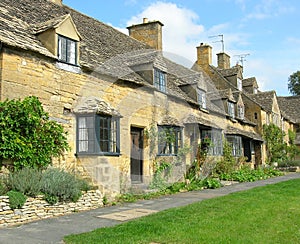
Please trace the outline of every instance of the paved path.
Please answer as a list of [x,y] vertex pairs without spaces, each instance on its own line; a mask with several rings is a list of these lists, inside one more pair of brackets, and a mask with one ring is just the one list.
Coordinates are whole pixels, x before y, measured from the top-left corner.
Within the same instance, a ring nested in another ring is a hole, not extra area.
[[62,240],[64,236],[74,233],[88,232],[97,228],[113,226],[133,218],[175,207],[184,206],[192,203],[219,196],[223,196],[235,192],[251,189],[255,187],[262,186],[292,179],[300,178],[300,173],[291,173],[284,176],[277,177],[259,181],[247,183],[243,183],[235,184],[216,189],[205,189],[207,190],[180,193],[168,196],[164,196],[151,200],[145,200],[132,203],[109,207],[100,208],[93,210],[67,215],[60,217],[33,222],[16,227],[0,228],[0,244],[52,244],[63,243]]

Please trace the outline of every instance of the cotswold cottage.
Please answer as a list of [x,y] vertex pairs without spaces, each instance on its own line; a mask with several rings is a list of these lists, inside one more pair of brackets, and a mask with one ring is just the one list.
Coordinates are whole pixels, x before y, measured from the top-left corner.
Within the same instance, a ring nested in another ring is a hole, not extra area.
[[109,26],[64,5],[61,0],[0,0],[0,100],[22,98],[31,95],[37,96],[52,119],[63,125],[68,134],[68,139],[72,150],[63,157],[53,163],[59,167],[75,170],[88,177],[104,192],[117,193],[139,184],[147,185],[151,182],[156,162],[172,162],[172,172],[169,180],[175,181],[180,180],[195,158],[197,147],[201,140],[208,138],[213,142],[209,152],[210,157],[221,157],[223,148],[224,137],[233,145],[233,155],[237,158],[243,158],[254,167],[265,163],[265,150],[262,136],[262,124],[275,122],[286,130],[299,128],[299,113],[291,113],[284,105],[290,98],[277,98],[275,92],[268,94],[268,101],[260,98],[266,96],[259,92],[255,78],[243,79],[243,67],[239,66],[230,67],[230,57],[224,53],[218,54],[218,67],[212,66],[211,47],[203,43],[197,49],[197,60],[191,70],[164,57],[162,43],[162,22],[144,19],[142,23],[128,27],[129,37]]

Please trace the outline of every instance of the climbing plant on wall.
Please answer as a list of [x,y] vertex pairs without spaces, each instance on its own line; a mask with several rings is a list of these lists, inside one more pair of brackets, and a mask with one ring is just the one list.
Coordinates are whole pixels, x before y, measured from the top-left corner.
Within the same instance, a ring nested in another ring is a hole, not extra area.
[[281,162],[287,159],[287,145],[284,141],[284,138],[285,134],[279,127],[272,123],[268,125],[267,124],[263,125],[263,136],[266,142],[267,155],[267,159],[270,163],[277,162]]
[[38,168],[45,168],[52,163],[52,157],[58,157],[63,154],[63,152],[69,148],[67,141],[66,134],[61,125],[54,121],[49,120],[49,115],[43,109],[42,105],[37,97],[31,96],[21,100],[17,99],[0,102],[0,163],[6,165],[11,170],[21,169],[25,167]]

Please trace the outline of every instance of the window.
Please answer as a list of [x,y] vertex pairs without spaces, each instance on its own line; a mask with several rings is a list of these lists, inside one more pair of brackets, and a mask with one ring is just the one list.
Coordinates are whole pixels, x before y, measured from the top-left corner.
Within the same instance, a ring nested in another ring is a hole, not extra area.
[[68,38],[58,35],[58,59],[63,62],[75,65],[77,64],[77,42]]
[[100,115],[96,115],[81,115],[77,117],[77,152],[80,154],[94,154],[111,155],[115,154],[118,155],[120,151],[119,126],[119,118],[108,116]]
[[237,86],[238,90],[242,91],[242,80],[239,78],[237,78]]
[[240,105],[238,105],[238,116],[240,119],[244,119],[244,106]]
[[210,147],[208,150],[208,154],[217,156],[218,155],[222,155],[223,150],[222,135],[221,130],[201,130],[201,141],[202,143],[208,140],[210,141]]
[[159,126],[158,129],[158,155],[169,155],[167,156],[173,155],[177,155],[178,153],[178,149],[182,147],[182,130],[180,127],[176,126]]
[[235,116],[234,103],[228,101],[228,115],[232,118],[236,117]]
[[202,89],[197,89],[198,98],[198,102],[201,108],[206,109],[206,95],[205,91],[201,90]]
[[226,138],[229,144],[231,145],[232,149],[232,154],[234,157],[238,157],[242,156],[242,140],[241,136],[229,135],[227,136],[226,137]]
[[159,90],[163,92],[166,92],[166,74],[160,70],[159,70],[155,68],[154,71],[154,86]]

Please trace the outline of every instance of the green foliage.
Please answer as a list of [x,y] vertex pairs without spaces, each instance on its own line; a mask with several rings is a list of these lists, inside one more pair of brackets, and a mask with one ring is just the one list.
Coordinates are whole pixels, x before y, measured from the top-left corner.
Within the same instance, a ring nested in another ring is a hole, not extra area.
[[215,173],[218,174],[226,173],[227,174],[232,172],[236,169],[236,165],[237,163],[235,159],[232,154],[232,147],[228,141],[226,140],[224,140],[223,151],[223,156],[221,160],[217,162],[215,169]]
[[10,173],[7,177],[6,183],[8,189],[20,192],[24,194],[25,195],[33,197],[39,194],[41,190],[41,179],[42,175],[41,171],[37,169],[28,168],[24,168]]
[[151,182],[149,187],[152,189],[159,189],[161,190],[167,187],[168,186],[167,181],[170,172],[171,166],[171,164],[167,162],[162,162],[160,163],[156,163],[156,168],[153,177],[152,182]]
[[51,168],[49,168],[43,173],[41,181],[41,186],[42,192],[46,195],[48,199],[53,196],[57,196],[59,201],[71,201],[75,202],[79,199],[81,195],[80,184],[81,184],[79,180],[72,174],[59,169]]
[[44,200],[47,202],[51,205],[57,204],[56,203],[60,200],[59,199],[57,196],[46,193],[45,195],[44,193]]
[[289,129],[288,132],[289,141],[289,145],[287,146],[288,158],[290,161],[295,160],[296,156],[299,155],[300,155],[300,150],[296,144],[295,146],[296,132],[293,131]]
[[12,191],[14,190],[10,191],[6,194],[9,196],[9,205],[11,209],[15,209],[20,208],[24,205],[26,201],[26,197],[23,193],[16,191]]
[[48,114],[44,111],[42,106],[37,97],[31,96],[22,100],[7,100],[3,102],[0,102],[0,161],[2,164],[8,162],[8,167],[13,170],[21,169],[25,167],[38,168],[45,168],[52,163],[52,157],[59,157],[64,151],[68,149],[67,139],[62,126],[55,122],[49,120]]
[[241,182],[251,182],[259,180],[266,179],[271,177],[283,175],[283,173],[277,170],[270,168],[260,168],[255,170],[250,168],[246,166],[241,169],[230,173],[224,173],[220,175],[220,179],[225,180],[231,180]]
[[2,177],[0,180],[0,196],[3,195],[4,195],[9,191],[7,185],[8,184],[5,184],[6,179],[5,181]]
[[220,181],[219,179],[211,178],[207,178],[203,181],[203,185],[205,188],[212,189],[220,188],[222,186]]
[[288,81],[288,88],[289,92],[293,95],[300,95],[300,71],[297,71],[295,72],[291,75],[289,76]]
[[263,136],[266,142],[268,161],[271,163],[275,162],[279,162],[287,160],[287,145],[284,141],[284,138],[285,134],[280,128],[275,125],[271,123],[271,124],[267,125],[263,125]]

